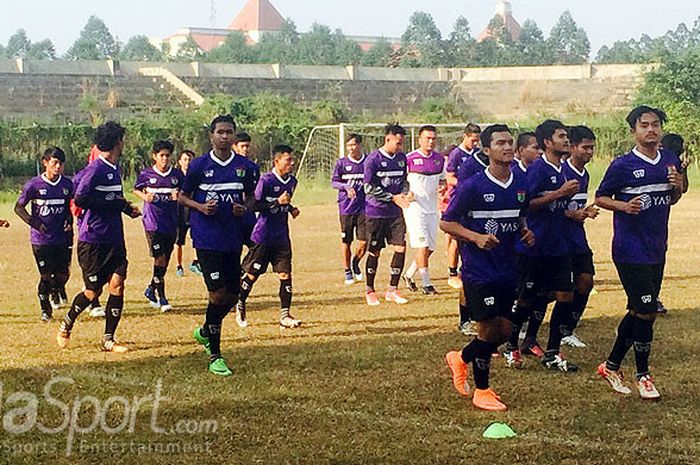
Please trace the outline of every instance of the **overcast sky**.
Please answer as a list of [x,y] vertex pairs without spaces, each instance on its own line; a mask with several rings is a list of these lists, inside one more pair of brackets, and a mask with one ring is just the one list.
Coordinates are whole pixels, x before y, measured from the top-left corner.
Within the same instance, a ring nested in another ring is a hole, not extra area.
[[[33,42],[48,38],[52,40],[61,55],[73,43],[89,16],[95,14],[104,20],[114,35],[124,42],[132,35],[143,34],[152,37],[164,37],[185,26],[225,27],[244,5],[247,0],[214,0],[215,15],[212,23],[210,0],[40,0],[24,1],[2,0],[0,8],[0,43],[6,44],[9,37],[19,28],[24,28]],[[307,30],[314,21],[336,28],[341,28],[346,34],[399,37],[405,29],[411,13],[418,10],[430,12],[444,36],[448,36],[457,17],[464,14],[469,20],[475,37],[493,16],[496,0],[403,0],[399,1],[353,0],[271,0],[282,15],[293,20],[301,32]],[[569,9],[578,23],[587,31],[592,44],[593,58],[601,46],[621,39],[636,38],[645,32],[654,38],[684,22],[690,27],[700,14],[700,0],[512,0],[513,13],[520,23],[529,18],[534,19],[547,34],[563,10]]]

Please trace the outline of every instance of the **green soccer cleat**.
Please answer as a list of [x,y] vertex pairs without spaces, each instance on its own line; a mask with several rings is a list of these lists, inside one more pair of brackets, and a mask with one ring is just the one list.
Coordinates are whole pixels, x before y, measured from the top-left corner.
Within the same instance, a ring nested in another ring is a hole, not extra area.
[[223,358],[219,357],[209,363],[208,370],[212,373],[219,376],[230,376],[233,374],[227,365]]
[[210,342],[208,338],[201,335],[200,330],[201,332],[201,327],[197,327],[193,332],[193,337],[195,341],[202,345],[204,347],[205,351],[208,355],[211,355]]

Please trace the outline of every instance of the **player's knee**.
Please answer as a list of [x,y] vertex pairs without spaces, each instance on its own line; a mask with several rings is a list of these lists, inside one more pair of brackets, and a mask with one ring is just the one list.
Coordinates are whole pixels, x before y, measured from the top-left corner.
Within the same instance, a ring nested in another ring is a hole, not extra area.
[[585,295],[589,294],[592,290],[594,285],[593,276],[588,274],[584,274],[578,276],[576,280],[576,291],[580,294]]
[[635,318],[646,321],[653,322],[654,322],[657,316],[656,312],[643,313],[634,311],[635,310],[630,310],[630,312]]
[[394,251],[397,253],[405,253],[406,251],[406,246],[393,246]]
[[289,273],[278,273],[278,279],[281,281],[291,280],[291,274]]
[[571,303],[573,300],[573,292],[556,292],[554,296],[556,302],[561,303]]

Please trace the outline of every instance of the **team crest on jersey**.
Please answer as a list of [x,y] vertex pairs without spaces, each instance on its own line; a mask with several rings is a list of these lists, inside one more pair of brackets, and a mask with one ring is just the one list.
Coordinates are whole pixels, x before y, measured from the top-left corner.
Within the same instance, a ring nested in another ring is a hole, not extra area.
[[489,203],[493,203],[495,200],[495,194],[491,193],[489,194],[484,194],[483,197],[485,202]]
[[62,191],[64,196],[70,195],[69,194],[69,189],[65,188],[64,187]]
[[239,177],[244,177],[246,173],[246,170],[243,168],[237,168],[236,171],[236,175]]
[[45,189],[40,189],[39,192],[40,195],[43,196],[47,195],[47,190]]
[[401,161],[399,161],[398,164],[398,166],[402,168],[405,167],[405,162]]
[[523,203],[526,199],[526,192],[524,191],[518,191],[517,194],[517,198],[518,202]]
[[636,179],[640,179],[644,177],[645,177],[645,170],[643,169],[639,169],[641,170],[637,170],[633,171],[633,175]]
[[179,181],[177,178],[172,178],[171,180],[173,186],[178,185]]
[[210,178],[214,176],[214,170],[206,170],[205,172],[204,170],[204,175],[206,178]]
[[557,182],[557,177],[555,176],[551,176],[550,179],[552,183],[552,184],[556,184]]

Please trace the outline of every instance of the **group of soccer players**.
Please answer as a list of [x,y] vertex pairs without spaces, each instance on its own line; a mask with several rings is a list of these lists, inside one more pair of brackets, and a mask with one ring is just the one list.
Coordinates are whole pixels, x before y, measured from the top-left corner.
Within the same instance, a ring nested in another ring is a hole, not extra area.
[[[483,130],[473,123],[466,126],[462,143],[445,155],[435,152],[437,129],[431,125],[419,128],[418,149],[407,155],[401,152],[406,131],[399,125],[386,126],[384,146],[365,157],[361,152],[362,137],[352,133],[347,140],[347,156],[337,161],[331,184],[338,192],[346,285],[362,280],[360,261],[367,250],[365,295],[368,306],[380,305],[375,289],[375,278],[381,250],[388,244],[394,249],[385,301],[401,304],[408,302],[397,290],[401,275],[409,291],[419,290],[414,277],[418,271],[424,295],[438,293],[430,280],[428,261],[436,248],[438,225],[448,236],[449,285],[456,287],[457,263],[461,257],[460,330],[476,337],[461,351],[451,351],[445,356],[457,392],[469,397],[468,374],[470,364],[475,386],[472,403],[483,410],[506,410],[505,402],[489,386],[491,356],[504,344],[503,356],[507,367],[524,368],[523,354],[537,356],[548,371],[575,372],[579,367],[562,356],[562,340],[573,347],[586,347],[574,333],[594,287],[594,262],[583,224],[598,217],[600,207],[614,212],[613,259],[629,302],[609,358],[598,367],[598,373],[618,393],[629,394],[620,365],[630,347],[635,352],[637,388],[642,399],[658,399],[660,395],[648,367],[655,318],[661,306],[659,298],[667,245],[669,210],[689,188],[685,162],[681,162],[683,140],[675,134],[662,138],[666,115],[660,110],[642,105],[631,112],[627,119],[635,144],[634,150],[611,163],[592,202],[588,202],[589,178],[586,166],[594,156],[596,137],[587,126],[568,127],[556,120],[546,120],[532,133],[518,134],[517,143],[509,127],[498,123]],[[542,348],[536,339],[549,304],[554,302],[546,347]],[[405,274],[406,233],[415,257]],[[351,246],[355,235],[360,240],[353,256]]]

